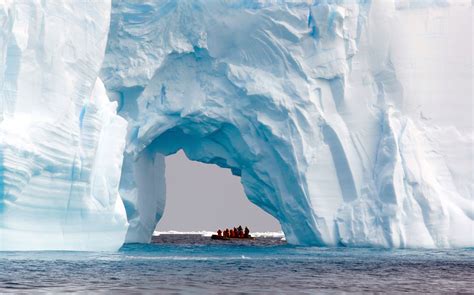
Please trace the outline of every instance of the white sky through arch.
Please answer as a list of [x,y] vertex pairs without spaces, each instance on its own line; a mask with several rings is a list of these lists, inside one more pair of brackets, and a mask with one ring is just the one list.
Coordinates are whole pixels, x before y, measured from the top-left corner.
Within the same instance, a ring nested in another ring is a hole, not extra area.
[[177,154],[166,157],[166,181],[167,189],[166,204],[164,214],[157,227],[159,231],[175,230],[180,231],[193,231],[206,230],[213,231],[219,228],[242,225],[247,226],[253,231],[280,231],[280,226],[277,220],[249,201],[245,195],[239,177],[232,175],[228,169],[224,169],[214,165],[205,164],[189,160],[181,150]]

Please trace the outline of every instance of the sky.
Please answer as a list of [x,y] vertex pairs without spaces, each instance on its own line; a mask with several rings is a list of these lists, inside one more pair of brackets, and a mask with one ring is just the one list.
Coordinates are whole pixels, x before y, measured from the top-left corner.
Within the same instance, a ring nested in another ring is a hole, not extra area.
[[205,164],[189,160],[181,150],[177,154],[166,157],[166,176],[167,194],[164,214],[157,227],[159,231],[175,230],[180,231],[192,231],[205,230],[214,231],[220,228],[231,227],[240,225],[249,227],[251,231],[280,231],[280,226],[277,220],[249,201],[245,195],[239,177],[232,175],[228,169],[224,169],[214,165]]

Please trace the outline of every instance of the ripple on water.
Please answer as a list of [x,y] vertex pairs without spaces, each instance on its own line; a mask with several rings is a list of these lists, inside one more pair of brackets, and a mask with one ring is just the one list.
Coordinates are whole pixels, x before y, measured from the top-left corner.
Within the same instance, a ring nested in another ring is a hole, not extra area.
[[127,293],[131,291],[146,291],[202,293],[256,292],[260,291],[297,293],[301,291],[390,292],[413,292],[417,293],[438,292],[472,292],[474,288],[474,249],[438,250],[407,250],[293,247],[287,245],[279,239],[259,239],[250,243],[217,243],[205,237],[193,236],[185,237],[181,235],[173,242],[173,236],[154,240],[154,245],[127,245],[117,252],[0,252],[0,293],[35,290],[50,292],[100,292]]

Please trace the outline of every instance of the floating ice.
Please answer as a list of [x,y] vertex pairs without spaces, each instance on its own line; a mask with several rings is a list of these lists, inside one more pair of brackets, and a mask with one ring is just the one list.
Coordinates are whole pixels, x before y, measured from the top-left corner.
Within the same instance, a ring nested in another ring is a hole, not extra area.
[[[76,2],[59,3],[3,1],[0,5],[0,250],[55,249],[82,250],[116,249],[124,242],[149,242],[165,204],[164,156],[183,150],[191,160],[216,164],[240,176],[247,198],[279,220],[288,242],[295,244],[398,247],[453,247],[474,246],[474,193],[472,67],[472,5],[470,1],[317,1],[312,4],[305,1],[180,1],[114,1],[109,32],[110,4],[105,1],[92,5]],[[108,101],[101,79],[111,100],[117,101],[120,117],[115,114],[114,104]]]
[[139,5],[117,0],[113,3],[111,31],[101,76],[111,97],[120,102],[120,114],[130,122],[122,192],[130,220],[128,241],[148,241],[163,211],[165,193],[155,187],[157,182],[164,182],[164,171],[154,166],[157,158],[183,149],[189,159],[218,165],[239,176],[249,199],[279,220],[289,242],[296,244],[401,247],[456,247],[474,245],[474,206],[472,98],[472,9],[469,1],[440,4],[439,1],[417,5],[418,1],[317,1],[311,6],[305,1],[173,1],[159,5],[152,1],[142,1]]

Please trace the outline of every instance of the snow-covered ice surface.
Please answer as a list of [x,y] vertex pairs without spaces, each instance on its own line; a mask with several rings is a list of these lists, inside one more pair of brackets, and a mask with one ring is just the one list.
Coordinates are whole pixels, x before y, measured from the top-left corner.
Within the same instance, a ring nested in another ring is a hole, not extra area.
[[108,250],[117,249],[122,245],[127,227],[126,213],[118,192],[127,122],[116,114],[116,104],[109,101],[103,84],[98,76],[104,55],[110,18],[110,4],[105,1],[97,1],[93,7],[84,1],[53,2],[33,1],[0,1],[0,246],[0,250]]
[[[109,31],[110,3],[91,5],[86,2],[54,3],[11,1],[0,3],[0,66],[1,98],[0,111],[0,249],[42,248],[81,249],[119,248],[127,229],[124,206],[129,224],[126,242],[149,242],[165,206],[164,156],[183,150],[190,159],[227,168],[240,177],[248,199],[278,219],[289,244],[397,247],[474,247],[474,191],[472,67],[472,1],[418,1],[414,0],[360,1],[250,1],[184,0],[180,1],[113,1]],[[110,99],[117,102],[121,119],[108,101],[101,80]],[[126,128],[127,132],[123,168],[121,162]],[[120,196],[116,190],[121,169]],[[29,244],[19,243],[28,237]]]

